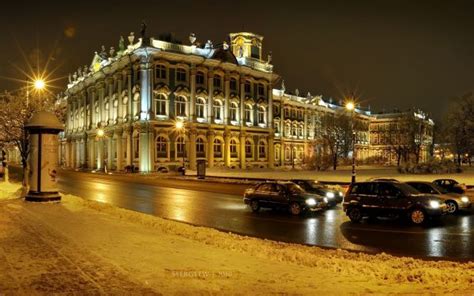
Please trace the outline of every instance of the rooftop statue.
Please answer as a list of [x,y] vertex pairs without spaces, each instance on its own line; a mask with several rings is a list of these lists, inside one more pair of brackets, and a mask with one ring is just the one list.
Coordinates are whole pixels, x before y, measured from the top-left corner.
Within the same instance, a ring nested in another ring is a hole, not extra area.
[[107,60],[107,55],[106,50],[104,45],[101,46],[101,51],[99,55],[102,60]]
[[69,73],[68,77],[68,81],[70,85],[72,82],[72,77],[71,73]]
[[135,38],[134,32],[130,32],[130,33],[128,37],[129,45],[132,46],[134,42]]
[[123,36],[120,36],[118,48],[119,49],[118,54],[121,55],[122,55],[126,48],[125,47],[125,41]]
[[190,33],[189,38],[189,42],[190,40],[191,45],[195,45],[194,44],[196,40],[196,36],[195,33]]

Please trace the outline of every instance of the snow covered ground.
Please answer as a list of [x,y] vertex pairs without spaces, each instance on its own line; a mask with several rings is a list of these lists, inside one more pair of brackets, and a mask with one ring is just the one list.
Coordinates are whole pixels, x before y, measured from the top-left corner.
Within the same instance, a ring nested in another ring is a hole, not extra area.
[[[229,177],[252,178],[285,179],[293,179],[297,178],[316,179],[322,181],[350,182],[351,178],[351,167],[342,167],[335,171],[331,170],[319,172],[315,171],[294,170],[290,169],[278,168],[273,170],[267,169],[252,169],[246,170],[222,168],[215,168],[207,169],[206,173],[208,176]],[[397,172],[396,168],[390,167],[379,167],[363,166],[357,168],[357,181],[364,181],[372,177],[394,178],[403,181],[419,180],[422,181],[432,181],[441,178],[452,178],[457,180],[458,182],[470,185],[474,185],[474,168],[465,168],[465,172],[457,174],[401,174]],[[186,175],[196,175],[195,171],[188,170]]]
[[[474,262],[464,263],[441,261],[424,261],[416,259],[395,257],[386,254],[370,255],[339,250],[326,250],[319,248],[269,241],[221,232],[211,229],[184,224],[118,208],[72,196],[64,196],[61,203],[28,203],[19,199],[0,201],[0,294],[48,294],[61,292],[72,294],[239,294],[243,295],[292,294],[329,294],[404,293],[471,294],[474,286]],[[12,185],[11,192],[19,190]]]

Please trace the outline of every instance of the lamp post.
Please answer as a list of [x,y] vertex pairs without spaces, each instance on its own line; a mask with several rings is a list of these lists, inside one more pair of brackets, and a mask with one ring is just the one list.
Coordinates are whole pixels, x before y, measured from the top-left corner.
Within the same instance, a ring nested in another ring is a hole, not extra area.
[[184,121],[178,120],[180,121],[176,121],[176,129],[182,134],[183,138],[182,161],[182,170],[183,176],[185,173],[185,126]]
[[98,171],[103,165],[104,173],[107,173],[107,170],[105,160],[103,159],[104,153],[103,138],[105,133],[103,129],[102,128],[98,128],[100,129],[97,129],[98,147],[97,166]]
[[356,181],[356,162],[355,139],[354,117],[354,114],[355,106],[353,102],[348,102],[345,107],[347,110],[351,112],[351,120],[352,146],[352,168],[351,183],[355,183]]

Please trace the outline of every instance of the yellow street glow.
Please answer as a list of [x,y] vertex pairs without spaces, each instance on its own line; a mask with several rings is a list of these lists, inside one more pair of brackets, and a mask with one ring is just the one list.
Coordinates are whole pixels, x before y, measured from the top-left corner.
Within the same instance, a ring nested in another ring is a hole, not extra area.
[[176,128],[178,129],[182,129],[184,125],[185,124],[181,121],[177,121],[176,124]]
[[347,102],[345,107],[347,108],[345,109],[352,111],[350,110],[354,110],[355,107],[353,102]]
[[35,89],[40,90],[44,88],[45,87],[45,83],[42,79],[38,79],[34,81],[34,85]]

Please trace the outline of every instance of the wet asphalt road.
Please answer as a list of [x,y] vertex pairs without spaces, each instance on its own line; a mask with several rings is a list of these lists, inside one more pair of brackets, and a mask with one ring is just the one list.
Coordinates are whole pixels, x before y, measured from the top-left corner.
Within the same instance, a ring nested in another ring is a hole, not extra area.
[[418,257],[432,257],[461,260],[474,260],[474,216],[471,211],[452,216],[446,216],[438,223],[427,226],[415,226],[399,221],[381,220],[356,224],[349,222],[340,206],[320,213],[310,213],[296,218],[283,211],[264,210],[253,214],[242,202],[242,193],[246,186],[195,181],[186,181],[166,179],[154,180],[147,178],[138,178],[132,179],[125,176],[111,176],[65,171],[60,171],[59,186],[61,191],[80,196],[84,198],[112,204],[116,206],[165,218],[241,234],[281,241],[376,253],[381,252]]

